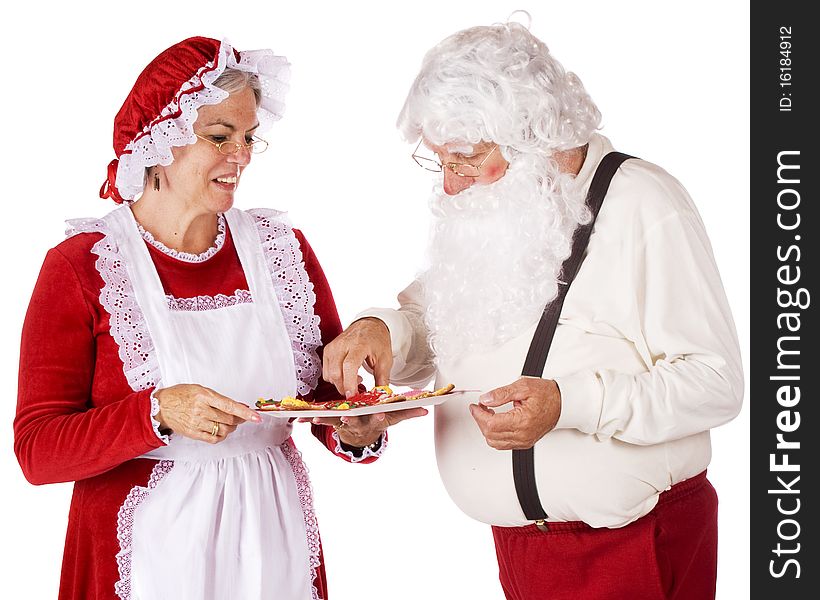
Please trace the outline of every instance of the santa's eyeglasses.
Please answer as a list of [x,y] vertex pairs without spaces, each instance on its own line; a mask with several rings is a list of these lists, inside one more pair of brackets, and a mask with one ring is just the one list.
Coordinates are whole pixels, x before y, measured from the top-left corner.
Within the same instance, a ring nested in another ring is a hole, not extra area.
[[466,163],[448,162],[443,164],[435,159],[418,155],[423,139],[420,139],[418,144],[412,155],[412,157],[416,164],[428,171],[437,172],[442,172],[445,167],[449,169],[458,176],[463,177],[479,177],[481,173],[480,170],[483,165],[498,147],[496,144],[477,165]]

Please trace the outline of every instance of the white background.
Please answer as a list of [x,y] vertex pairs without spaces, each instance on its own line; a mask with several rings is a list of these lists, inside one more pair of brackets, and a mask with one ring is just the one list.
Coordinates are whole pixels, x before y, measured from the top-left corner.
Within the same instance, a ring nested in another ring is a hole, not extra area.
[[[749,368],[749,190],[748,3],[694,0],[684,4],[641,0],[569,2],[414,2],[399,3],[285,2],[108,3],[92,10],[76,3],[16,3],[2,15],[6,56],[2,77],[2,196],[5,218],[2,252],[4,278],[0,372],[0,473],[3,522],[0,571],[3,598],[56,598],[71,484],[33,487],[24,480],[11,450],[19,334],[29,296],[46,250],[63,239],[63,218],[104,215],[114,205],[96,197],[111,158],[112,119],[141,69],[161,50],[193,34],[227,38],[239,49],[271,48],[291,59],[293,75],[286,116],[267,136],[272,146],[246,173],[237,200],[241,208],[264,206],[287,210],[312,244],[331,283],[343,324],[368,305],[394,306],[395,294],[409,281],[421,259],[427,228],[429,178],[410,161],[412,147],[401,141],[394,122],[425,51],[447,35],[465,27],[505,20],[515,8],[531,12],[533,31],[565,66],[579,75],[604,115],[603,133],[621,150],[660,164],[686,185],[707,224]],[[432,417],[393,428],[389,452],[373,466],[349,465],[333,457],[302,429],[295,434],[312,476],[332,599],[502,598],[489,528],[459,513],[439,482],[432,446]],[[721,498],[718,599],[733,600],[749,597],[748,396],[739,418],[713,432],[714,458],[708,472]]]

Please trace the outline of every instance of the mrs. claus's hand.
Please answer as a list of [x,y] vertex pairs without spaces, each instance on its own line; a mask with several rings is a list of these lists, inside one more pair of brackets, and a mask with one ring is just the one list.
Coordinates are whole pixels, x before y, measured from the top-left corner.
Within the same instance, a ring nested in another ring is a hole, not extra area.
[[427,408],[417,407],[411,409],[401,410],[356,417],[349,416],[320,418],[312,418],[311,423],[316,424],[333,426],[337,432],[341,441],[350,446],[363,447],[371,444],[378,440],[382,433],[389,427],[407,419],[425,416],[428,412]]
[[[561,412],[561,398],[559,389],[555,381],[537,378],[524,377],[511,384],[495,389],[479,397],[479,404],[471,404],[469,408],[472,415],[489,445],[497,450],[526,449],[532,447],[536,442],[555,427]],[[512,402],[513,408],[506,412],[497,413],[492,409]]]

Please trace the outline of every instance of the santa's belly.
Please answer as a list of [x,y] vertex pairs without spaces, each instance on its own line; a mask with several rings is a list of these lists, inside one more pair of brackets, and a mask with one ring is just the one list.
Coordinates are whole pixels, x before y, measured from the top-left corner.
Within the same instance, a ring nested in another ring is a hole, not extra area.
[[[551,521],[583,521],[595,527],[616,527],[624,525],[648,513],[656,504],[658,494],[671,485],[704,470],[709,460],[708,432],[666,444],[643,446],[631,445],[612,439],[602,441],[573,430],[552,431],[535,446],[536,481],[541,502]],[[524,516],[517,499],[512,474],[512,452],[495,450],[488,445],[469,412],[468,403],[477,401],[477,394],[471,399],[454,398],[435,409],[435,434],[437,462],[444,485],[453,500],[468,516],[485,523],[502,526],[519,526],[531,523]],[[689,466],[690,473],[682,473],[667,461],[667,452],[674,453],[674,461]]]

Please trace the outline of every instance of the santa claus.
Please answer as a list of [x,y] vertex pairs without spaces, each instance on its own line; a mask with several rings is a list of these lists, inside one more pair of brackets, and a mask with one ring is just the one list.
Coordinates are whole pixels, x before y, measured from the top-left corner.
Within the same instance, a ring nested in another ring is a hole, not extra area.
[[435,408],[436,453],[442,479],[453,501],[468,515],[492,526],[504,592],[509,599],[564,598],[714,598],[716,574],[717,496],[705,473],[710,460],[710,429],[731,420],[740,410],[744,386],[737,334],[706,233],[690,196],[675,178],[653,163],[614,153],[610,141],[598,133],[601,115],[576,75],[563,69],[543,43],[520,24],[508,23],[459,31],[428,51],[398,120],[405,138],[418,144],[412,158],[423,168],[441,173],[431,200],[433,223],[427,264],[418,279],[399,295],[399,309],[366,309],[324,352],[324,377],[342,392],[355,392],[357,369],[364,363],[373,370],[377,384],[424,385],[431,379],[485,392],[453,398]]

